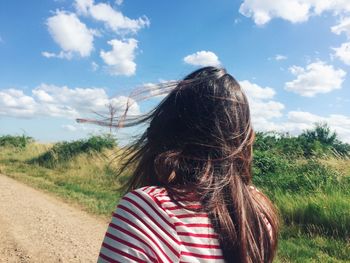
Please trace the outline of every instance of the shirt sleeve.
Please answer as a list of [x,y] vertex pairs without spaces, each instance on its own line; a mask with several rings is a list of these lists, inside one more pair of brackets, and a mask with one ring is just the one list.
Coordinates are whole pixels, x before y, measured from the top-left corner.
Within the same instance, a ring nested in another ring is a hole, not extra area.
[[125,195],[120,202],[115,211],[112,215],[112,219],[109,225],[104,238],[99,255],[98,262],[178,262],[180,255],[180,245],[175,228],[168,214],[160,207],[156,203],[151,196],[146,193],[143,189],[138,189]]

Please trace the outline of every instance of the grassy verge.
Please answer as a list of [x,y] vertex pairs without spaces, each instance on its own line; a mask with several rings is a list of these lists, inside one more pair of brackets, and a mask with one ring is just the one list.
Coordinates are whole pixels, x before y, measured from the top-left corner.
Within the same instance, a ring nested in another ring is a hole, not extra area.
[[29,145],[26,149],[17,149],[10,147],[2,148],[0,152],[0,172],[8,176],[42,190],[56,195],[71,203],[79,206],[88,212],[99,215],[109,216],[119,198],[118,183],[114,176],[113,171],[115,167],[108,165],[109,161],[113,158],[113,150],[106,150],[101,154],[96,155],[86,154],[82,154],[78,157],[69,161],[69,164],[54,169],[50,169],[27,161],[48,151],[52,146],[34,143]]
[[[276,262],[350,262],[350,239],[349,235],[350,225],[350,161],[341,159],[309,160],[305,159],[295,160],[285,160],[277,157],[257,154],[259,163],[255,169],[255,183],[270,196],[279,209],[283,223]],[[20,148],[11,146],[1,147],[0,152],[0,172],[34,187],[55,195],[93,214],[105,217],[109,217],[120,197],[119,182],[114,175],[115,164],[109,165],[117,149],[106,149],[97,154],[83,153],[69,158],[62,164],[46,167],[37,162],[30,161],[50,151],[54,145],[46,145],[35,143],[31,143],[25,147]]]
[[317,263],[322,262],[349,262],[350,258],[350,248],[349,241],[317,234],[307,234],[298,227],[299,226],[284,226],[279,241],[278,253],[275,262],[296,262],[298,263],[313,262]]

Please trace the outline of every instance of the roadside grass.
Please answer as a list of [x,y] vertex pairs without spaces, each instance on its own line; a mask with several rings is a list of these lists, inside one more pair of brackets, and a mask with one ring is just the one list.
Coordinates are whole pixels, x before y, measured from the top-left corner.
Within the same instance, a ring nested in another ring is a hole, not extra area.
[[350,262],[350,160],[346,158],[337,158],[333,157],[320,159],[314,158],[289,159],[284,156],[280,156],[266,152],[259,152],[255,155],[254,172],[254,183],[264,191],[273,201],[279,211],[282,223],[282,227],[279,242],[278,254],[275,262]]
[[54,169],[47,168],[35,163],[28,162],[28,161],[49,151],[52,145],[48,145],[33,143],[22,149],[15,149],[11,147],[1,148],[0,155],[0,172],[8,176],[40,189],[54,194],[73,204],[77,205],[88,212],[99,215],[108,216],[110,215],[120,197],[118,189],[119,184],[114,175],[113,170],[116,167],[108,164],[113,158],[114,154],[114,150],[105,150],[100,154],[93,155],[84,153],[68,161],[62,166],[58,166]]
[[87,139],[83,139],[75,141],[67,142],[60,142],[55,144],[48,150],[38,156],[33,157],[33,158],[27,161],[32,164],[38,164],[41,166],[48,168],[53,168],[66,165],[69,161],[82,154],[88,154],[98,156],[97,154],[102,152],[106,149],[112,149],[116,147],[116,140],[112,136],[107,135],[103,136],[93,136]]
[[[280,236],[278,253],[275,262],[350,262],[350,161],[345,159],[338,159],[334,158],[317,160],[309,159],[297,159],[287,160],[282,157],[262,153],[256,155],[259,162],[254,168],[255,178],[254,180],[258,187],[268,194],[278,208],[283,221]],[[49,168],[34,162],[29,161],[50,151],[54,145],[33,143],[21,148],[9,146],[0,147],[0,172],[34,187],[55,195],[77,206],[90,213],[108,218],[115,207],[121,195],[119,188],[121,182],[126,179],[127,174],[117,180],[114,171],[117,167],[117,160],[112,160],[119,148],[106,149],[98,153],[80,153],[67,159],[64,163],[58,163]]]
[[318,234],[331,237],[346,239],[350,237],[350,195],[337,191],[326,193],[316,193],[307,195],[293,194],[286,194],[280,193],[276,194],[274,203],[279,209],[281,215],[286,225],[293,225],[297,226],[307,234]]
[[349,240],[339,239],[320,234],[307,234],[297,226],[292,225],[283,227],[280,235],[277,256],[274,262],[278,263],[293,262],[299,263],[312,262],[317,263],[322,262],[327,262],[331,263],[338,262],[349,262],[350,258],[350,245]]

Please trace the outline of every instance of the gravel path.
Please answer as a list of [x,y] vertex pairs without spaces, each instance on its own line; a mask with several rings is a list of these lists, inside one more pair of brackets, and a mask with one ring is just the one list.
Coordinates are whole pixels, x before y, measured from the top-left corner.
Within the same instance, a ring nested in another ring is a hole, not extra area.
[[93,217],[54,198],[3,175],[0,175],[0,262],[23,262],[96,262],[102,240],[107,227],[107,222]]

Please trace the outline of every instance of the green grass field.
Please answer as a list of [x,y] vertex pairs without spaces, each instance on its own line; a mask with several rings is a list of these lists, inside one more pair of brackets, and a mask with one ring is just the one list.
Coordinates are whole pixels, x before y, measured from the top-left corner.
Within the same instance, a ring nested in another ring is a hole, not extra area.
[[[261,153],[256,153],[254,172],[256,174],[254,180],[257,186],[269,195],[278,208],[282,219],[282,229],[280,234],[278,254],[275,262],[350,262],[350,160],[342,158],[295,158],[288,159],[280,157],[261,155]],[[31,142],[24,147],[17,147],[9,145],[0,146],[0,172],[15,179],[54,195],[90,213],[108,218],[115,207],[121,194],[118,188],[123,177],[116,179],[114,171],[117,167],[117,160],[110,164],[118,148],[102,150],[94,153],[88,152],[78,154],[50,168],[44,166],[34,160],[51,150],[53,145]]]

